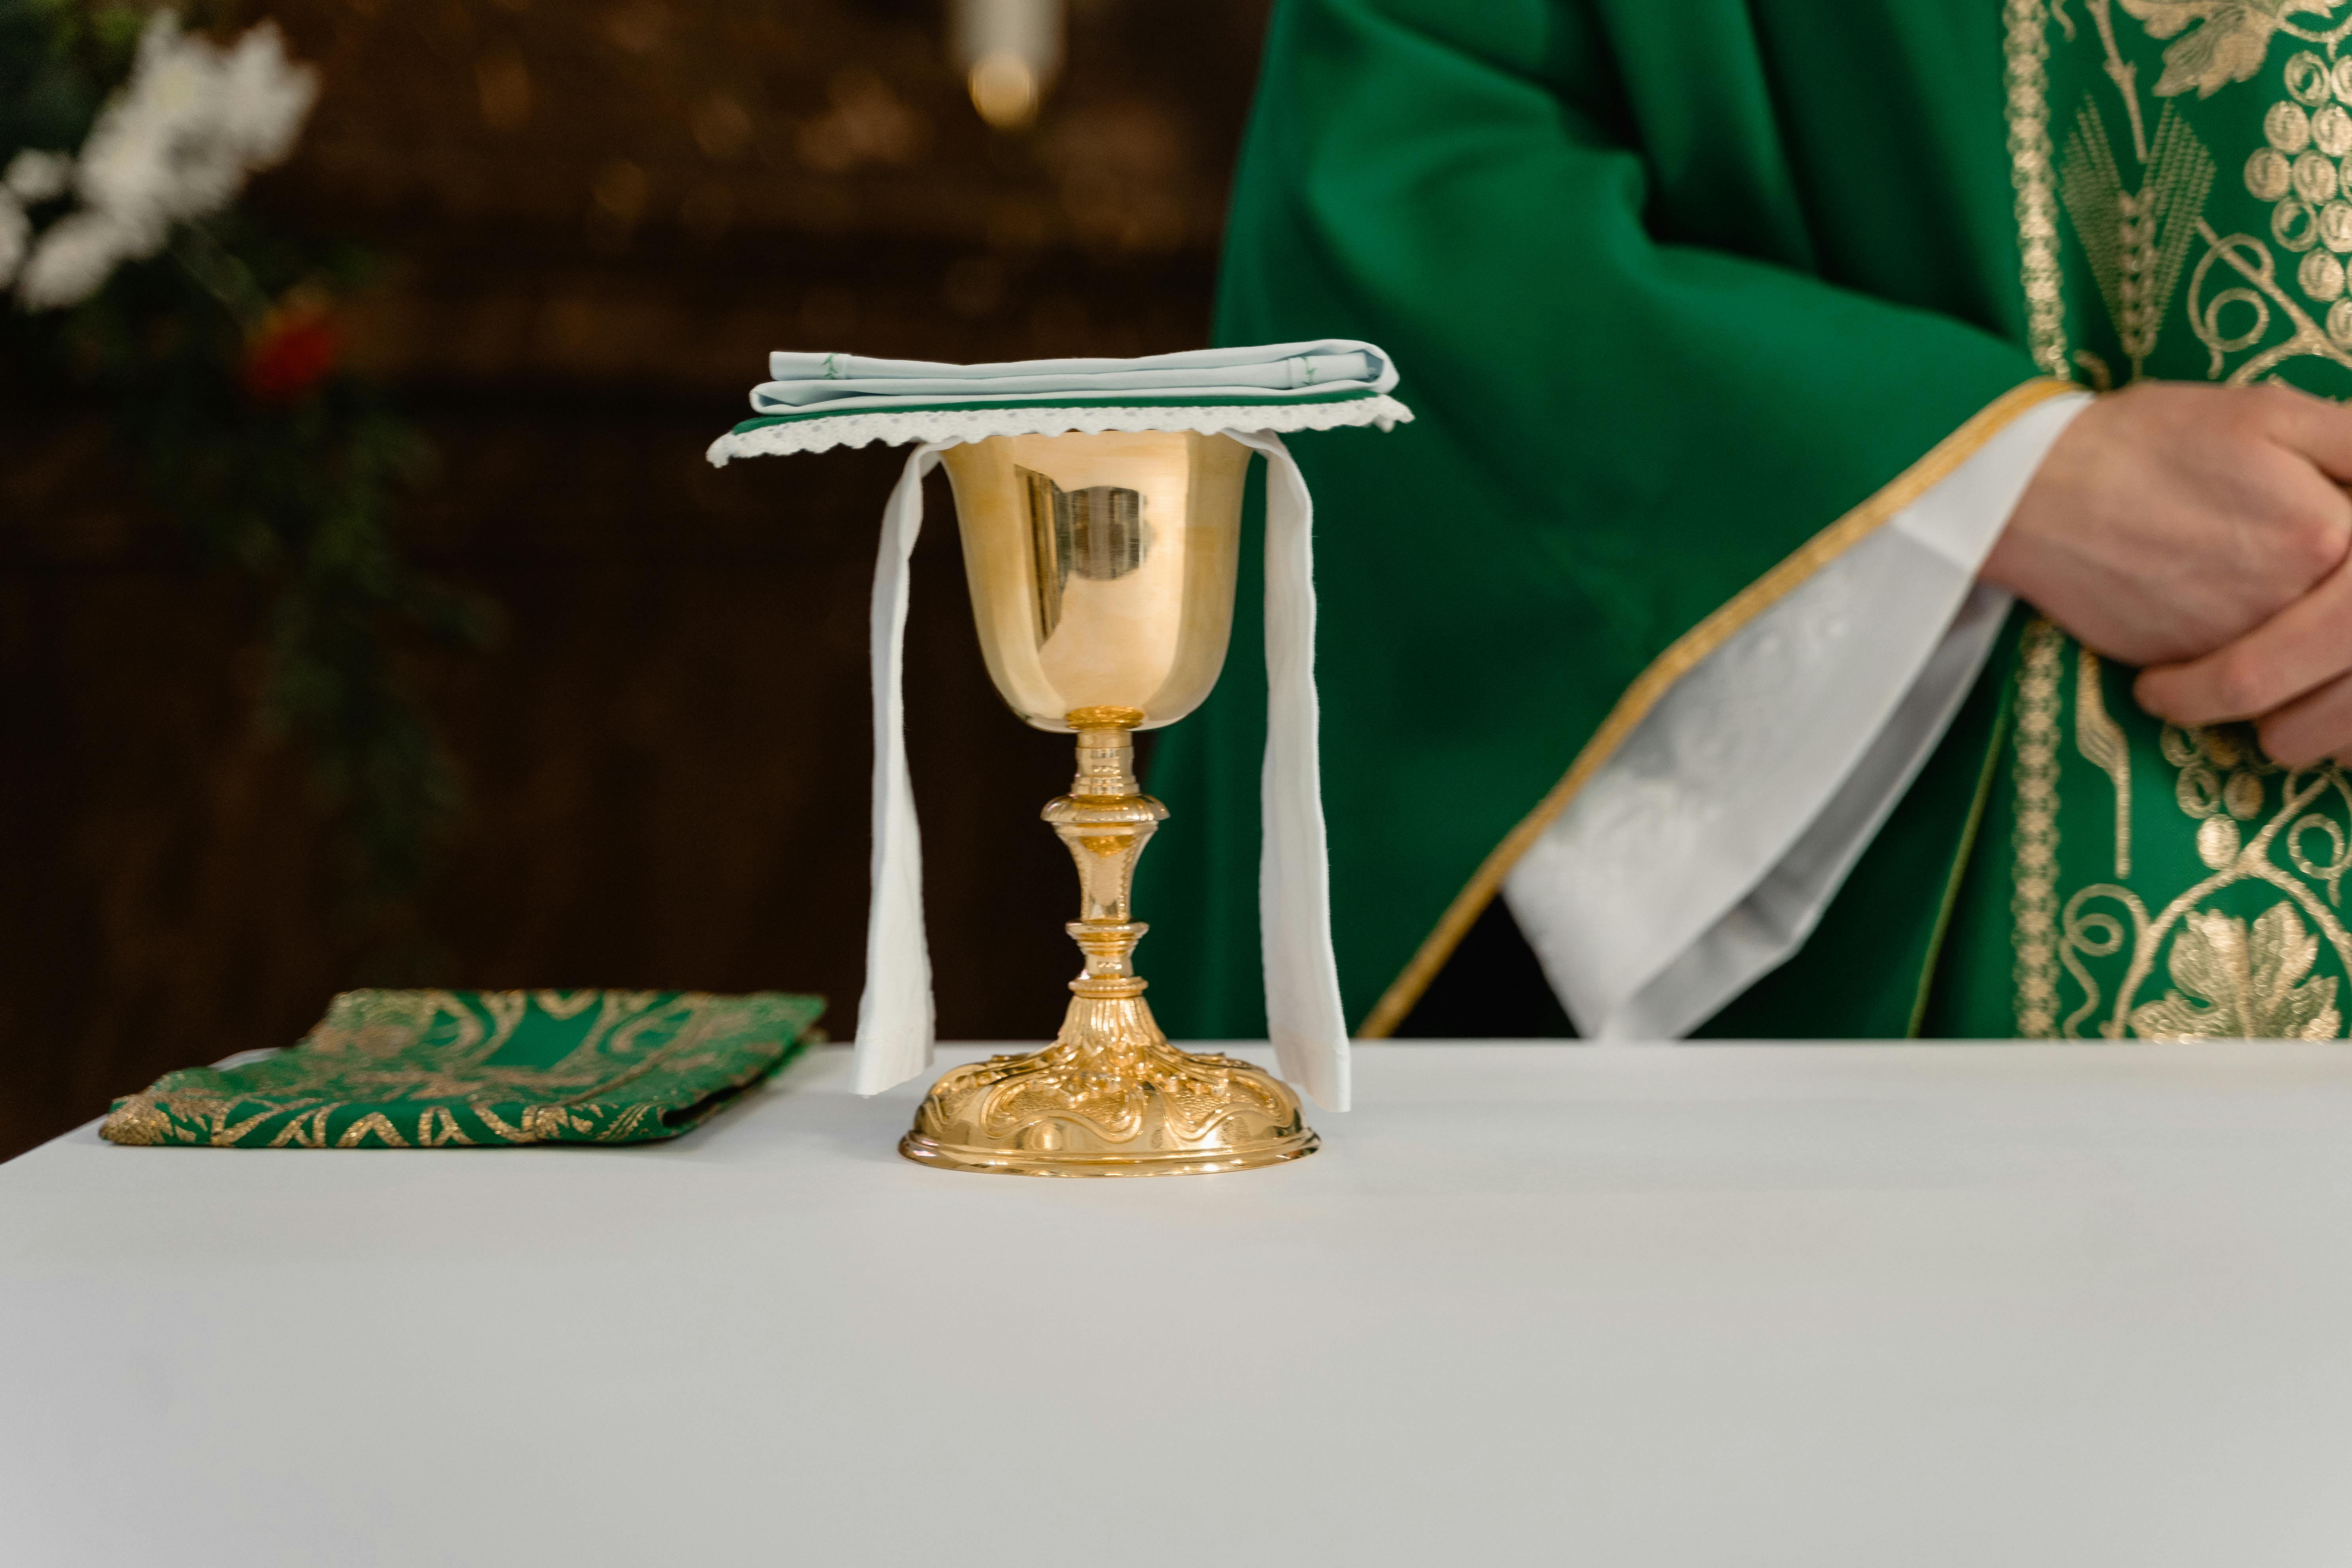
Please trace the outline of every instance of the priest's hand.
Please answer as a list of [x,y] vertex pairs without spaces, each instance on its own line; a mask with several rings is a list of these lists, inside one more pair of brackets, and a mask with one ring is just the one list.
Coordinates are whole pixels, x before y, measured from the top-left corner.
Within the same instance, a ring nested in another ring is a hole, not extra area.
[[2264,751],[2273,760],[2291,767],[2307,766],[2327,757],[2352,763],[2352,562],[2347,562],[2314,589],[2253,631],[2200,659],[2143,671],[2134,693],[2144,709],[2184,726],[2253,719]]
[[[2223,658],[2231,707],[2257,693],[2285,700],[2283,637],[2264,625],[2325,582],[2334,584],[2352,546],[2352,504],[2341,486],[2352,483],[2352,409],[2277,384],[2234,388],[2150,380],[2098,399],[2074,418],[2041,463],[1979,575],[2020,595],[2094,651],[2135,667]],[[2352,583],[2343,582],[2336,622],[2352,665]],[[2151,674],[2152,690],[2169,695],[2174,687]],[[2352,689],[2340,700],[2352,719]]]

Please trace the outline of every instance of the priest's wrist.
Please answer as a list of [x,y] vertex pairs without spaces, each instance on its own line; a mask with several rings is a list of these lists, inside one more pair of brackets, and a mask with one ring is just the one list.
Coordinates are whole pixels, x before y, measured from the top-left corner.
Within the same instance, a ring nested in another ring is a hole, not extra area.
[[2137,667],[2204,658],[2266,622],[2328,579],[2352,551],[2352,503],[2341,487],[2352,479],[2352,410],[2283,386],[2219,387],[2184,383],[2144,382],[2097,399],[2072,421],[2043,458],[1980,570],[1980,579],[2016,593],[2097,653]]

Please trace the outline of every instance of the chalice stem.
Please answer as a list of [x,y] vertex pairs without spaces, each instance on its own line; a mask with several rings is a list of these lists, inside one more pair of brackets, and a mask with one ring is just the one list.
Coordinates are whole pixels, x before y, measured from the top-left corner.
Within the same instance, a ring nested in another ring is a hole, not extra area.
[[1292,1090],[1266,1072],[1235,1058],[1186,1053],[1169,1044],[1142,997],[1147,984],[1133,970],[1133,950],[1149,927],[1132,918],[1130,897],[1135,863],[1168,810],[1141,791],[1133,770],[1132,733],[1146,715],[1131,707],[1089,707],[1069,711],[1066,721],[1076,736],[1077,773],[1069,793],[1050,802],[1042,814],[1071,852],[1081,885],[1080,918],[1066,926],[1085,956],[1060,1033],[1048,1047],[1026,1056],[1001,1056],[951,1070],[933,1087],[900,1149],[910,1160],[951,1169],[1049,1176],[1099,1176],[1204,1173],[1281,1163],[1312,1153],[1318,1144]]
[[1135,973],[1132,952],[1150,927],[1131,918],[1131,889],[1135,867],[1167,808],[1142,793],[1133,770],[1133,731],[1145,716],[1133,708],[1098,707],[1076,710],[1066,716],[1076,738],[1077,771],[1070,793],[1048,804],[1043,815],[1072,854],[1080,883],[1080,918],[1066,927],[1084,954],[1083,973],[1068,984],[1073,995],[1055,1049],[1079,1058],[1072,1065],[1113,1078],[1131,1074],[1142,1055],[1166,1043],[1141,995],[1148,984]]

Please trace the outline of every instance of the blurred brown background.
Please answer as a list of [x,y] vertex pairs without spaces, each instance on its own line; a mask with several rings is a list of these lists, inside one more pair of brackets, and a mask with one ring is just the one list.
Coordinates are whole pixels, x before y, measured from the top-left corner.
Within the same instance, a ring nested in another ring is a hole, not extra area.
[[[1226,180],[1244,118],[1267,0],[1072,0],[1065,69],[1033,129],[992,132],[971,110],[934,0],[288,0],[268,6],[325,88],[297,159],[257,188],[263,204],[371,241],[393,266],[347,320],[352,354],[394,385],[442,458],[404,531],[431,571],[482,590],[503,609],[503,633],[487,654],[418,656],[416,674],[466,772],[471,806],[410,932],[413,976],[457,986],[616,985],[821,990],[836,1036],[851,1030],[862,969],[869,754],[865,625],[877,520],[898,459],[875,449],[708,468],[701,458],[778,346],[961,360],[1160,352],[1204,342]],[[254,605],[131,501],[96,426],[16,406],[0,437],[0,1157],[91,1116],[163,1070],[293,1038],[381,956],[341,911],[328,829],[297,750],[257,726]],[[1057,1022],[1071,877],[1036,808],[1067,782],[1066,744],[1019,726],[992,695],[974,646],[941,494],[917,564],[908,692],[944,1036],[1034,1039]]]

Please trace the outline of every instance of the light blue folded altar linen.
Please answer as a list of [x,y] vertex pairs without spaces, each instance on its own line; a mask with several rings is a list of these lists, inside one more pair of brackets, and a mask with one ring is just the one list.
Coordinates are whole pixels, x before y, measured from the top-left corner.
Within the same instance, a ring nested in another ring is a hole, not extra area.
[[840,353],[776,352],[771,355],[771,381],[752,389],[751,405],[761,416],[797,411],[850,412],[953,403],[1063,402],[1128,395],[1172,396],[1204,402],[1294,401],[1304,395],[1377,395],[1394,388],[1398,374],[1385,354],[1372,345],[1349,340],[1323,340],[1286,344],[1206,350],[1132,358],[1047,360],[971,365],[864,357]]

